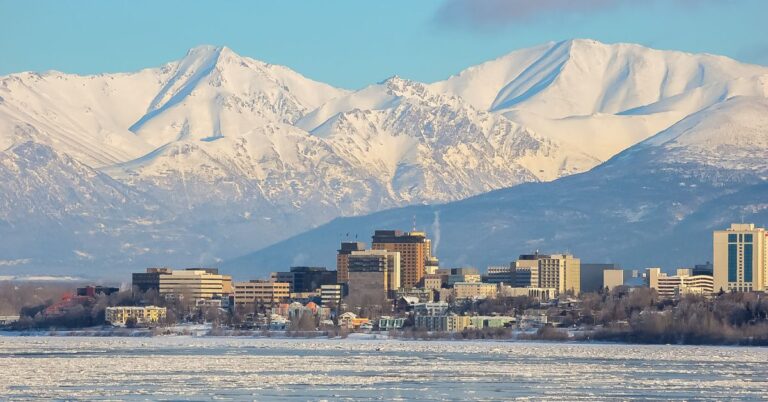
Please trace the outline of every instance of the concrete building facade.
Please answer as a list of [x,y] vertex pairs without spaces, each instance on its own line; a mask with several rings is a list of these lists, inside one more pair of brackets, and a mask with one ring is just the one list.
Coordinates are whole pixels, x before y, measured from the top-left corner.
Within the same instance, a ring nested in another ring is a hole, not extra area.
[[766,249],[768,241],[768,234],[764,228],[759,228],[752,224],[732,224],[728,229],[715,231],[713,235],[713,258],[714,286],[717,291],[765,291],[768,278],[768,253]]
[[290,294],[290,284],[286,283],[257,280],[245,282],[234,282],[234,299],[236,305],[254,304],[258,303],[273,304],[283,302],[289,298]]
[[365,251],[365,243],[361,242],[342,242],[340,247],[337,251],[336,263],[337,279],[337,283],[347,283],[348,279],[348,272],[349,265],[348,258],[351,253],[355,251]]

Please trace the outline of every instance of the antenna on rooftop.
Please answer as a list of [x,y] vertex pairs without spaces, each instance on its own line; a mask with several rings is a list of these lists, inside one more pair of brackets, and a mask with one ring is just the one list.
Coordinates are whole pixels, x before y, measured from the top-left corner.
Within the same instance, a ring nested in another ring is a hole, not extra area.
[[413,218],[412,223],[412,231],[416,232],[416,216],[414,213],[412,220]]

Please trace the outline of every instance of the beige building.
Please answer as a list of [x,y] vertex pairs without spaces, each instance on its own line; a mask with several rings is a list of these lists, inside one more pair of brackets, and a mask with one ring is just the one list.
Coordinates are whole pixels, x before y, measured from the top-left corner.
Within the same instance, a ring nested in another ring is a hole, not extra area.
[[458,282],[453,285],[454,295],[457,300],[468,299],[478,299],[495,298],[498,292],[498,288],[496,284],[483,283],[477,282]]
[[376,230],[372,239],[372,248],[375,250],[385,250],[400,253],[400,277],[399,279],[401,287],[410,288],[416,287],[421,281],[426,272],[426,266],[432,267],[434,263],[431,252],[431,241],[426,237],[426,233],[417,231],[404,233],[404,232],[393,230]]
[[442,288],[443,280],[443,276],[436,274],[426,274],[423,279],[423,287],[426,289],[438,289]]
[[166,307],[146,306],[118,306],[114,307],[107,307],[105,311],[105,320],[112,325],[117,326],[125,326],[129,319],[135,319],[138,325],[147,325],[157,323],[165,319],[167,312]]
[[471,326],[471,317],[467,316],[461,316],[453,314],[447,315],[416,315],[414,324],[416,328],[436,332],[459,332]]
[[758,228],[753,224],[731,224],[730,229],[715,231],[713,235],[713,249],[714,287],[716,291],[763,291],[767,289],[768,275],[768,250],[767,252],[768,234],[764,228]]
[[208,268],[190,268],[183,270],[173,270],[163,275],[159,276],[159,294],[166,297],[189,299],[193,300],[202,299],[210,299],[216,297],[224,296],[224,284],[227,280],[231,281],[231,278],[220,275],[216,269]]
[[574,295],[579,295],[580,291],[580,260],[568,254],[555,254],[557,255],[543,256],[539,258],[539,288],[552,288],[557,289],[558,293],[573,292]]
[[290,294],[290,284],[283,282],[275,282],[260,280],[253,280],[246,282],[238,282],[234,283],[234,293],[236,305],[240,305],[260,303],[273,304],[282,302],[289,298]]
[[712,276],[706,275],[692,275],[692,269],[678,269],[676,275],[672,276],[660,272],[659,268],[652,268],[647,270],[647,277],[650,288],[655,288],[660,298],[667,299],[677,298],[683,295],[690,294],[695,294],[709,296],[714,292],[714,280]]
[[624,285],[624,270],[618,269],[607,269],[603,271],[603,287],[611,290],[617,287]]
[[556,289],[548,288],[522,287],[524,288],[505,286],[500,286],[499,295],[506,297],[527,297],[542,301],[547,301],[556,297],[557,293]]

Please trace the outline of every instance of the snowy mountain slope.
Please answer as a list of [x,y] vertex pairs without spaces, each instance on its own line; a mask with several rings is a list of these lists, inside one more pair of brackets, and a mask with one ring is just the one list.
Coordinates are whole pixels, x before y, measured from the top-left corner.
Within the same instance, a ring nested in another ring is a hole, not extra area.
[[733,96],[754,96],[765,92],[760,76],[768,73],[768,68],[740,63],[726,57],[655,50],[632,44],[605,44],[590,40],[576,39],[511,53],[504,57],[468,69],[444,81],[431,84],[434,90],[455,94],[471,102],[475,107],[501,114],[551,139],[579,150],[603,161],[632,145],[672,125],[686,116]]
[[[721,57],[657,51],[632,45],[606,45],[591,41],[576,40],[518,51],[467,70],[440,83],[424,84],[395,77],[352,93],[313,81],[287,69],[240,56],[226,48],[203,46],[190,50],[182,60],[134,73],[82,77],[60,73],[21,73],[0,78],[0,150],[9,155],[23,145],[50,150],[52,163],[36,157],[36,152],[16,154],[0,187],[8,213],[0,223],[17,241],[2,252],[30,262],[13,268],[48,273],[51,265],[76,271],[89,261],[96,270],[101,263],[123,272],[144,265],[213,264],[277,242],[342,216],[359,215],[407,205],[452,202],[500,188],[556,179],[584,171],[683,119],[697,131],[733,127],[754,114],[743,107],[728,110],[740,119],[694,123],[693,116],[709,116],[740,95],[759,105],[766,94],[766,68],[746,65]],[[691,154],[674,154],[681,159],[703,156],[716,161],[727,147],[712,149],[686,145]],[[43,259],[40,232],[46,240],[62,244]],[[61,178],[55,170],[38,167],[78,165]],[[732,173],[743,158],[721,159]],[[26,192],[31,177],[39,180],[38,190]],[[120,203],[108,195],[117,191],[127,194]],[[17,205],[36,205],[25,216]],[[50,186],[56,196],[44,197],[44,186]],[[38,222],[21,228],[18,218]],[[727,129],[709,140],[731,135]],[[745,166],[760,165],[751,158]]]
[[226,134],[236,135],[268,122],[292,122],[329,99],[347,93],[343,90],[310,80],[284,67],[271,65],[237,55],[225,47],[201,46],[190,50],[184,58],[157,68],[128,73],[80,76],[56,72],[14,74],[0,78],[0,149],[31,140],[51,146],[97,168],[135,159],[179,138],[214,138]]
[[625,151],[591,171],[550,182],[525,184],[442,205],[405,207],[356,218],[340,218],[316,229],[225,264],[227,269],[242,273],[245,267],[263,267],[264,271],[285,265],[286,261],[299,259],[304,263],[332,265],[340,234],[355,233],[365,240],[376,228],[409,228],[414,216],[419,229],[428,231],[438,244],[436,252],[444,266],[471,264],[481,267],[507,263],[519,254],[538,249],[546,252],[571,251],[586,261],[619,263],[627,267],[664,266],[670,269],[711,259],[711,231],[737,221],[768,222],[768,163],[768,99],[761,97],[736,97],[691,116],[667,130]]

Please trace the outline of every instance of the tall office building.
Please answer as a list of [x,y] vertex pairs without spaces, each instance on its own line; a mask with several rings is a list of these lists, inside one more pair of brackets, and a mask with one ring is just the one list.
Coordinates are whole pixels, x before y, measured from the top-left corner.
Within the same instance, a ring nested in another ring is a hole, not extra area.
[[434,264],[431,253],[431,241],[426,236],[426,232],[405,232],[393,230],[376,230],[372,239],[372,248],[376,250],[385,250],[400,253],[401,266],[400,285],[405,288],[411,288],[416,287],[426,273],[426,267]]
[[730,229],[715,231],[713,235],[713,257],[714,285],[715,291],[762,291],[766,289],[766,282],[768,278],[768,254],[766,247],[768,233],[762,228],[756,228],[754,224],[731,224]]
[[521,255],[519,259],[514,262],[514,268],[515,286],[520,287],[534,287],[555,289],[559,293],[564,293],[570,290],[575,295],[580,294],[580,259],[568,254],[543,255],[537,253],[529,255]]
[[[347,303],[351,306],[383,305],[390,296],[391,284],[390,272],[389,263],[385,250],[380,250],[380,254],[368,254],[366,252],[355,252],[349,256],[349,275],[347,284],[348,288]],[[355,254],[357,253],[366,253],[366,254]]]
[[147,268],[146,272],[134,273],[132,275],[132,287],[141,292],[145,292],[152,290],[159,292],[160,286],[160,277],[163,275],[171,275],[172,269],[170,268]]
[[348,259],[350,272],[355,271],[361,272],[364,271],[369,271],[370,268],[380,268],[386,271],[386,276],[385,291],[389,293],[393,292],[400,288],[401,266],[400,253],[384,250],[367,250],[363,251],[355,251],[351,253]]
[[337,250],[337,256],[336,260],[338,283],[345,283],[348,281],[349,255],[355,251],[365,251],[365,243],[361,242],[342,242],[339,250]]

